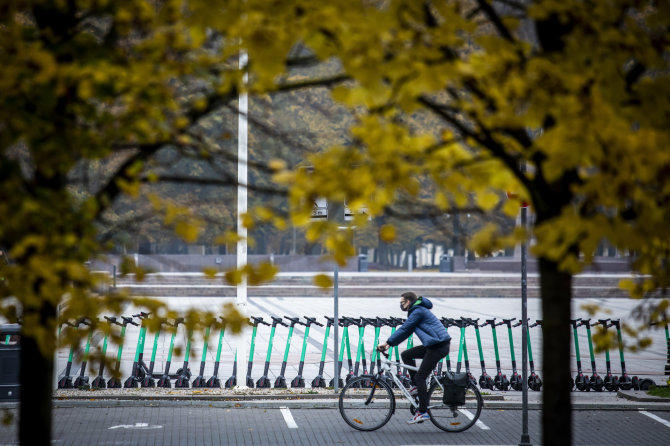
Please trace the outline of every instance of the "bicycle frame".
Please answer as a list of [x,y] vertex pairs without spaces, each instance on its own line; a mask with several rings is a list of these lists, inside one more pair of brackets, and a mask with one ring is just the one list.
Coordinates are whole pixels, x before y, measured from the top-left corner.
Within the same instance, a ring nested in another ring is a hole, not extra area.
[[[410,395],[409,391],[402,383],[396,375],[392,373],[391,367],[399,365],[402,368],[408,370],[418,371],[418,367],[416,367],[400,363],[400,364],[390,360],[386,357],[382,357],[382,353],[377,356],[378,372],[374,375],[374,381],[383,380],[385,376],[390,377],[404,396],[409,402],[413,406],[418,409],[419,403]],[[444,389],[440,381],[436,379],[435,374],[431,373],[429,376],[430,380],[429,389],[435,381],[440,388]],[[375,391],[371,391],[366,406],[371,401]],[[432,406],[428,406],[429,410]]]

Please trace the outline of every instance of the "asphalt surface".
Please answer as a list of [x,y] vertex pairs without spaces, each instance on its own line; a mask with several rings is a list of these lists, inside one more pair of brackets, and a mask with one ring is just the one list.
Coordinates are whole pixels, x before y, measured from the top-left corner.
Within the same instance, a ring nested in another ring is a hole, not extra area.
[[[316,409],[283,407],[271,408],[259,408],[159,406],[155,407],[103,407],[55,408],[54,413],[53,445],[327,445],[475,445],[514,445],[519,443],[521,436],[521,411],[512,409],[496,409],[485,407],[477,424],[463,433],[444,433],[428,422],[418,425],[408,425],[405,421],[411,417],[409,410],[398,408],[388,424],[375,432],[359,432],[346,425],[335,408]],[[573,418],[573,445],[667,445],[670,437],[670,412],[649,410],[623,411],[608,411],[587,410],[575,412]],[[529,435],[533,444],[541,444],[541,411],[531,410],[529,414]],[[15,421],[11,426],[0,426],[0,445],[17,445]]]

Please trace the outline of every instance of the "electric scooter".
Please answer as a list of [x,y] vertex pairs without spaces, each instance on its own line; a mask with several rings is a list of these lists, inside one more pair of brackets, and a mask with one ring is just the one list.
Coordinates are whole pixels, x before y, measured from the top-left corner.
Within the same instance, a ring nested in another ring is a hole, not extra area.
[[312,380],[311,385],[312,388],[326,388],[326,382],[323,377],[323,373],[325,364],[325,359],[327,351],[327,344],[329,336],[330,328],[334,324],[334,319],[326,317],[327,322],[325,330],[325,334],[324,339],[322,346],[322,353],[320,362],[318,375]]
[[497,373],[494,379],[494,385],[498,390],[505,391],[509,390],[510,382],[506,376],[502,373],[498,347],[497,336],[495,327],[504,323],[505,322],[496,324],[496,319],[495,318],[491,319],[487,319],[485,324],[481,326],[490,325],[492,329],[492,335],[493,339],[496,362]]
[[[356,361],[354,367],[354,374],[357,376],[363,376],[367,378],[359,381],[354,384],[355,388],[369,387],[371,380],[366,376],[369,376],[365,354],[364,338],[365,328],[369,323],[365,318],[361,317],[357,319],[352,319],[358,327],[359,334],[356,357]],[[360,364],[362,367],[362,374],[358,374]]]
[[574,380],[576,388],[581,391],[590,391],[591,387],[588,377],[585,376],[582,371],[580,355],[578,337],[577,328],[581,320],[582,319],[572,319],[571,322],[573,329],[573,334],[575,347],[577,370],[577,375]]
[[[69,350],[69,354],[67,363],[65,373],[63,377],[59,379],[58,384],[58,389],[69,389],[73,388],[72,376],[70,376],[73,359],[74,351],[74,346],[71,346]],[[73,328],[76,331],[81,324],[81,320],[78,320],[73,323],[67,321],[63,322],[63,324]]]
[[593,390],[598,392],[602,392],[604,385],[603,379],[598,375],[596,368],[596,364],[592,341],[591,330],[590,318],[581,320],[580,324],[586,327],[587,334],[587,338],[589,346],[590,357],[591,361],[592,375],[589,380],[589,384]]
[[301,353],[301,357],[299,365],[298,372],[297,376],[291,381],[291,388],[305,388],[305,381],[302,375],[307,344],[311,324],[317,325],[323,327],[323,324],[317,322],[315,318],[304,316],[306,320],[304,336],[303,337],[303,343]]
[[175,388],[189,388],[190,382],[191,372],[189,366],[190,352],[192,343],[192,339],[193,331],[189,330],[187,333],[187,342],[186,346],[184,359],[183,366],[177,370],[177,378],[175,382]]
[[[222,345],[225,329],[223,325],[220,330],[217,350],[213,373],[212,377],[209,378],[205,384],[206,387],[211,388],[221,388],[221,383],[218,377],[219,368]],[[237,359],[235,354],[234,367],[234,373],[236,376],[237,363]],[[225,324],[225,321],[223,317],[221,317],[223,324]]]
[[[619,387],[619,381],[618,377],[614,376],[611,371],[611,364],[609,350],[609,346],[605,349],[606,359],[606,375],[604,379],[604,385],[605,389],[611,392],[617,391]],[[607,319],[599,319],[598,322],[593,323],[592,326],[601,325],[605,333],[607,333],[608,328],[614,324],[609,323],[610,319]]]
[[339,326],[345,327],[345,331],[344,329],[342,335],[340,342],[339,356],[337,366],[337,375],[332,378],[330,382],[330,387],[334,387],[336,378],[340,389],[344,386],[344,382],[341,376],[341,369],[342,367],[345,348],[345,345],[349,345],[348,334],[348,329],[345,324],[342,318],[339,321]]
[[124,388],[135,388],[142,382],[148,371],[148,369],[143,361],[143,353],[147,329],[144,320],[148,317],[148,313],[142,312],[141,313],[133,315],[133,317],[139,318],[141,322],[140,325],[140,333],[139,333],[131,375],[124,383]]
[[479,328],[486,325],[486,323],[482,324],[481,327],[478,323],[478,320],[468,319],[466,320],[473,326],[475,330],[482,373],[480,377],[478,382],[480,388],[485,389],[494,390],[495,387],[493,378],[486,372],[485,363],[480,335]]
[[[467,346],[465,334],[466,327],[470,324],[467,319],[462,317],[459,319],[447,319],[448,323],[459,328],[461,332],[461,339],[459,345],[459,361],[457,364],[457,370],[460,370],[460,364],[461,352],[462,354],[467,376],[469,381],[473,386],[477,386],[477,382],[475,378],[472,374],[469,366],[469,362],[467,350]],[[476,325],[477,320],[474,321]]]
[[537,326],[541,326],[542,320],[536,320],[535,324],[527,325],[527,341],[529,361],[530,371],[530,375],[527,380],[528,386],[531,390],[536,391],[540,391],[542,386],[542,381],[540,377],[536,373],[534,369],[534,363],[532,353],[530,333],[529,329]]
[[178,326],[179,324],[183,323],[184,319],[182,318],[177,318],[172,325],[174,327],[174,331],[172,333],[166,362],[163,375],[159,379],[157,383],[157,387],[168,388],[172,388],[171,379],[169,373],[170,368],[171,364],[171,360],[174,348],[174,343],[177,332]]
[[285,374],[291,341],[292,336],[295,325],[307,325],[301,322],[299,317],[295,317],[283,316],[290,321],[289,330],[285,347],[284,355],[280,372],[280,375],[275,379],[274,388],[287,388],[287,382],[286,384]]
[[114,373],[113,371],[112,377],[108,380],[107,385],[108,388],[121,388],[122,384],[120,378],[120,369],[122,356],[123,346],[126,330],[128,324],[139,326],[139,324],[135,323],[132,319],[132,317],[128,317],[122,316],[123,322],[119,323],[117,320],[116,324],[121,326],[120,340],[117,352],[117,360]]
[[91,387],[95,389],[102,389],[106,388],[106,383],[103,377],[104,369],[105,365],[105,361],[107,346],[108,334],[111,329],[111,325],[116,322],[116,317],[112,317],[104,316],[107,321],[108,326],[108,330],[105,330],[105,334],[103,340],[103,346],[101,352],[101,361],[98,376],[91,382]]
[[[412,384],[410,377],[400,365],[401,357],[399,353],[399,349],[397,345],[393,347],[395,354],[397,366],[396,376],[400,380],[404,387],[408,389],[411,388]],[[394,326],[401,326],[405,321],[405,319],[401,318],[392,317],[391,319],[393,322]]]
[[198,388],[205,387],[206,383],[204,376],[204,372],[206,361],[206,356],[208,345],[208,341],[209,339],[211,326],[207,325],[205,333],[203,343],[203,349],[201,358],[201,362],[199,371],[199,375],[196,377],[192,383],[192,388]]
[[158,342],[160,335],[162,326],[167,321],[164,319],[160,319],[159,323],[159,327],[157,331],[154,336],[153,346],[152,349],[152,353],[149,366],[141,383],[141,388],[152,388],[156,386],[156,382],[153,375],[157,350],[158,346]]
[[509,339],[511,360],[512,368],[512,374],[509,379],[511,388],[517,391],[522,391],[522,377],[518,372],[516,366],[515,354],[514,347],[511,322],[517,319],[513,318],[511,319],[503,319],[503,323],[507,326]]
[[289,326],[285,323],[281,317],[272,316],[273,321],[271,327],[271,331],[266,357],[264,372],[263,376],[257,380],[256,385],[259,388],[270,388],[271,383],[268,377],[273,343],[273,339],[275,334],[275,330],[277,325],[281,325],[288,328]]
[[370,364],[370,369],[369,374],[372,375],[374,374],[374,368],[377,360],[378,352],[377,348],[379,340],[381,326],[384,324],[377,318],[373,319],[369,318],[360,318],[366,321],[370,325],[372,325],[375,329],[375,334],[373,343],[373,347],[371,355]]
[[92,323],[87,318],[83,318],[80,320],[82,324],[89,326],[89,331],[85,348],[83,359],[81,366],[80,373],[77,377],[74,382],[73,387],[79,389],[90,389],[89,381],[89,377],[85,375],[85,371],[87,363],[89,357],[90,345],[92,337],[93,332]]
[[[257,332],[257,328],[259,324],[270,326],[270,324],[264,321],[262,317],[251,317],[252,335],[251,340],[246,378],[246,383],[247,387],[252,388],[255,386],[254,381],[251,375],[252,373],[255,345],[255,341]],[[225,386],[227,388],[233,388],[236,384],[236,366],[233,369],[233,375],[226,381]],[[236,353],[236,357],[235,362],[237,362],[237,350]]]

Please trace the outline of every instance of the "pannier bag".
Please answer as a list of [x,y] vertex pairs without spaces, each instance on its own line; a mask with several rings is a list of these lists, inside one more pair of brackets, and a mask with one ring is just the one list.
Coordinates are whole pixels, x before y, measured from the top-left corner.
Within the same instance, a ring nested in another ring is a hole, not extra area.
[[468,385],[468,377],[467,373],[446,372],[443,376],[442,382],[444,387],[443,402],[445,405],[454,406],[464,405],[466,398],[466,392]]

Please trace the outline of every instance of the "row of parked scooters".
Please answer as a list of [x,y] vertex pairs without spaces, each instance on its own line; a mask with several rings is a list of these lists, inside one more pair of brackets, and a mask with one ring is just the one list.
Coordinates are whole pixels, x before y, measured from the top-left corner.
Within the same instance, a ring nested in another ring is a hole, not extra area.
[[[78,330],[80,326],[90,326],[79,375],[71,376],[74,348],[70,349],[68,360],[64,375],[58,380],[58,388],[117,388],[156,387],[171,388],[174,384],[174,388],[222,387],[219,370],[224,329],[219,330],[218,343],[213,375],[206,379],[204,375],[211,327],[206,327],[199,373],[191,382],[190,357],[192,332],[188,334],[183,364],[174,374],[170,374],[172,356],[178,327],[185,320],[163,321],[161,327],[170,326],[171,335],[167,358],[162,373],[154,373],[156,355],[161,331],[155,332],[150,362],[146,364],[143,357],[147,335],[146,321],[150,315],[142,312],[129,317],[105,317],[108,324],[120,326],[120,338],[114,371],[108,380],[103,379],[105,364],[101,362],[98,374],[90,383],[85,373],[93,333],[90,320],[84,318],[65,324]],[[485,390],[522,390],[522,376],[517,369],[512,329],[523,324],[515,318],[498,321],[494,318],[483,321],[462,317],[458,319],[441,318],[444,328],[457,327],[460,333],[456,370],[460,371],[462,363],[472,383]],[[592,323],[587,319],[571,320],[573,329],[578,372],[576,378],[571,380],[571,387],[583,391],[595,390],[644,389],[655,383],[651,380],[628,376],[625,367],[620,321],[607,319]],[[303,369],[310,328],[313,325],[324,326],[313,317],[271,317],[271,323],[260,317],[252,317],[248,320],[252,330],[246,381],[247,387],[270,388],[273,384],[268,376],[276,328],[280,325],[289,328],[280,373],[274,380],[274,388],[288,388],[285,375],[293,331],[296,325],[305,326],[298,374],[289,382],[292,388],[305,388]],[[377,348],[382,327],[390,327],[392,334],[405,320],[393,317],[388,318],[340,317],[337,325],[343,328],[339,348],[337,377],[339,386],[359,375],[372,375],[377,361]],[[620,377],[612,375],[609,354],[606,350],[606,374],[603,378],[597,373],[590,328],[601,324],[605,329],[615,326],[618,336],[622,373]],[[123,381],[119,378],[124,337],[128,325],[139,326],[140,330],[131,375]],[[270,333],[263,375],[255,381],[252,374],[256,336],[259,325],[270,326]],[[336,321],[325,316],[325,329],[318,374],[310,383],[313,388],[333,386],[336,378],[328,380],[323,377],[330,330]],[[497,370],[495,376],[490,376],[486,370],[479,328],[491,326]],[[507,326],[511,358],[512,372],[509,378],[502,372],[496,327]],[[481,366],[481,375],[478,380],[471,373],[465,336],[467,327],[474,327]],[[577,328],[585,325],[591,358],[592,376],[586,376],[582,371],[579,349]],[[531,390],[541,391],[542,381],[535,371],[533,362],[530,329],[542,326],[542,320],[527,324],[527,342],[530,371],[527,384]],[[374,339],[369,362],[367,362],[364,336],[366,327],[374,327]],[[235,352],[232,375],[222,384],[227,388],[237,387],[237,352]],[[358,329],[358,341],[354,361],[348,329],[354,327]],[[441,374],[444,366],[451,371],[452,358],[448,355],[438,365],[435,372]],[[409,388],[411,381],[399,366],[397,372],[401,382]],[[390,351],[390,359],[399,363],[400,358],[398,346]],[[106,356],[108,335],[104,334],[101,355]],[[345,350],[347,355],[348,370],[342,378]],[[413,347],[413,336],[407,339],[407,348]]]

